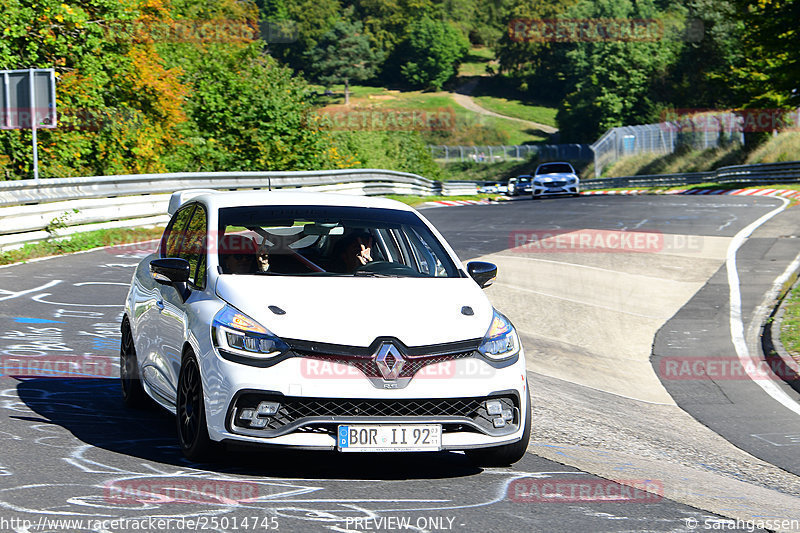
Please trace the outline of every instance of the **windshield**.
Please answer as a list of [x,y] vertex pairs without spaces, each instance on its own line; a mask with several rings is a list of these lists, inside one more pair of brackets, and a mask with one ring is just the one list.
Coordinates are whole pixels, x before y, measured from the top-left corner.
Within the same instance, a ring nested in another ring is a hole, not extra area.
[[563,163],[555,163],[542,165],[537,169],[536,175],[544,174],[565,173],[574,173],[573,168],[569,164]]
[[381,277],[460,277],[458,269],[440,243],[420,218],[413,213],[388,209],[318,206],[254,206],[246,207],[223,208],[219,212],[219,262],[222,274],[262,275],[266,274],[315,276],[334,275]]

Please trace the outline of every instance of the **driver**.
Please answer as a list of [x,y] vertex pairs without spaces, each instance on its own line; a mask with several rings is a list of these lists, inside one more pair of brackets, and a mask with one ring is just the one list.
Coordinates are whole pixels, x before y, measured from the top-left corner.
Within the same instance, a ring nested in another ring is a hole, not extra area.
[[238,234],[231,234],[222,236],[219,251],[223,273],[234,274],[248,274],[258,272],[266,272],[269,268],[269,259],[267,247],[263,244],[256,246],[255,242],[250,238],[246,236]]

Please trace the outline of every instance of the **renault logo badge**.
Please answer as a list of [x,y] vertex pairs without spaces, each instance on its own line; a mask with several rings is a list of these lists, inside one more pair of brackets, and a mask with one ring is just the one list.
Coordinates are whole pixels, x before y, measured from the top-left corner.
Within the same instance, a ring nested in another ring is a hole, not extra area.
[[385,381],[393,381],[397,379],[405,363],[405,360],[397,348],[394,344],[389,344],[383,343],[375,354],[376,364],[382,376]]

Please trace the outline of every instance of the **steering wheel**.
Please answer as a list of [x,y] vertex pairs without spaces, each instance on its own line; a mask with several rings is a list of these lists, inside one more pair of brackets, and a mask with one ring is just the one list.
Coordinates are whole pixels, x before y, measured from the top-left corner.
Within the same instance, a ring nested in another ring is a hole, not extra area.
[[414,269],[403,264],[389,261],[376,260],[360,266],[356,268],[355,272],[372,272],[378,274],[405,276],[420,276],[420,273]]

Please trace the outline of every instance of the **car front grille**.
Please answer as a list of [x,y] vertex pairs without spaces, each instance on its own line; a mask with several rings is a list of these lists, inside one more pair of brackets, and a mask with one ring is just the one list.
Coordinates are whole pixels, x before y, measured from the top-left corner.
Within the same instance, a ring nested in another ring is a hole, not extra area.
[[553,188],[559,188],[563,187],[568,183],[565,181],[551,181],[546,184],[548,187]]
[[423,368],[429,365],[479,356],[476,351],[482,339],[475,339],[435,345],[407,347],[394,338],[385,337],[376,339],[369,347],[360,347],[295,340],[287,340],[294,355],[326,362],[348,365],[357,369],[368,378],[383,378],[376,362],[376,354],[380,346],[384,344],[391,344],[395,346],[403,358],[403,364],[397,378],[411,378]]
[[[334,432],[338,423],[389,423],[440,422],[447,425],[442,429],[461,427],[494,435],[513,433],[518,427],[520,420],[519,403],[515,394],[507,393],[487,397],[422,399],[357,399],[289,397],[274,393],[256,392],[244,392],[236,398],[229,414],[229,426],[237,432],[253,434],[253,429],[248,420],[243,420],[237,415],[244,409],[254,409],[262,402],[278,402],[280,407],[275,415],[268,417],[266,426],[255,430],[260,436],[276,436],[294,431]],[[492,418],[486,411],[485,402],[489,399],[498,399],[505,408],[511,409],[515,418],[503,428],[493,428]]]
[[[382,378],[381,374],[375,359],[370,356],[345,356],[336,354],[302,353],[297,354],[310,359],[333,363],[342,364],[354,367],[364,374],[367,378]],[[413,357],[406,356],[398,378],[411,378],[420,370],[428,365],[468,358],[475,357],[475,351],[457,352],[455,353]]]

